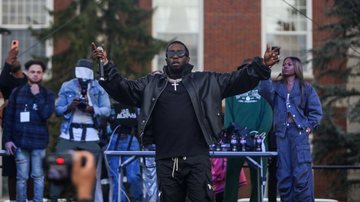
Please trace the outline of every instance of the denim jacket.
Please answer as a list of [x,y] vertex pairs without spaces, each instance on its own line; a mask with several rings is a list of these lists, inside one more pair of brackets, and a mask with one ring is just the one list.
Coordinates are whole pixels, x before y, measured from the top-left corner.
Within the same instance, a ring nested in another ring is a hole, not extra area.
[[[55,112],[57,116],[63,116],[63,121],[61,125],[61,132],[67,133],[73,118],[73,112],[65,114],[68,106],[75,98],[79,98],[81,94],[80,93],[80,87],[77,79],[73,79],[63,83],[59,92],[58,95],[59,96],[55,105]],[[88,90],[91,101],[93,105],[94,111],[93,117],[94,119],[99,116],[109,116],[111,111],[110,106],[110,100],[108,95],[103,88],[99,84],[97,80],[91,81],[89,90]]]
[[284,138],[287,124],[287,114],[290,113],[299,129],[305,132],[306,128],[315,129],[320,123],[322,116],[322,109],[320,101],[318,96],[315,90],[309,83],[305,83],[305,86],[303,90],[303,98],[301,98],[300,86],[298,79],[296,79],[292,91],[288,93],[286,85],[279,81],[272,82],[271,80],[265,80],[260,82],[259,88],[260,94],[270,101],[274,111],[274,129],[276,134]]

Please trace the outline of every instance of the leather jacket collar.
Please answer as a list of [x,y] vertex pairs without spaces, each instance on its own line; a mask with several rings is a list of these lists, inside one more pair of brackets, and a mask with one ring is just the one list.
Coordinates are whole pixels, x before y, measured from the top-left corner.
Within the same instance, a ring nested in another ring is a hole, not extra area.
[[[191,64],[187,63],[186,65],[185,63],[183,70],[181,74],[181,78],[182,77],[190,73],[191,73],[192,70],[194,66]],[[166,64],[163,68],[164,73],[165,71],[166,76],[168,76],[168,78],[170,74],[169,71],[169,66],[167,65]]]

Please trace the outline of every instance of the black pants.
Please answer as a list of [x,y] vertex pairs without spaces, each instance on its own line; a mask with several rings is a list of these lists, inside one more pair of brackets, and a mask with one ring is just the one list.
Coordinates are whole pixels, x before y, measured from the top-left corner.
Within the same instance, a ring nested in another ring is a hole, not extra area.
[[[268,182],[268,201],[271,202],[276,202],[277,200],[277,179],[276,175],[277,169],[277,157],[271,157],[271,158],[268,162],[268,171],[269,175]],[[268,134],[268,139],[269,151],[277,151],[276,138],[275,134],[272,129],[271,131],[273,131]]]
[[198,201],[205,202],[214,202],[214,195],[212,187],[211,164],[209,156],[195,156],[193,157],[182,157],[166,159],[161,159],[156,161],[157,173],[159,182],[160,202],[184,202],[187,195],[190,200],[194,202]]

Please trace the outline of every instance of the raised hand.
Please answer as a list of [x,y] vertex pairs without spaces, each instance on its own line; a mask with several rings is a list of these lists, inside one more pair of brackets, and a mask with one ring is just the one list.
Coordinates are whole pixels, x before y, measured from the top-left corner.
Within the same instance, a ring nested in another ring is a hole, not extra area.
[[38,94],[40,92],[40,88],[38,84],[32,84],[30,90],[31,88],[31,93],[34,95]]
[[19,51],[17,47],[14,47],[10,49],[8,55],[6,59],[6,63],[9,63],[7,64],[13,65],[14,62],[17,61],[17,56],[19,52]]
[[102,46],[101,48],[97,47],[95,43],[93,41],[91,44],[92,54],[93,61],[94,60],[98,62],[99,58],[101,58],[103,62],[103,64],[107,64],[108,60],[107,57],[107,53]]
[[80,101],[79,99],[73,99],[71,103],[67,106],[67,111],[71,111],[75,110],[75,108],[79,105]]
[[88,104],[84,110],[86,112],[92,114],[94,113],[94,108],[91,106],[89,105]]
[[273,51],[271,47],[268,43],[266,49],[266,50],[264,54],[264,64],[270,68],[275,64],[280,61],[279,48],[273,49]]

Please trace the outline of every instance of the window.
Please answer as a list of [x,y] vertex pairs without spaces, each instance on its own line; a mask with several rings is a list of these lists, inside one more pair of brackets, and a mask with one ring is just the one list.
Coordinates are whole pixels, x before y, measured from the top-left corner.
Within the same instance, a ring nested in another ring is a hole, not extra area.
[[[41,58],[49,57],[53,51],[49,41],[40,41],[31,35],[30,27],[35,30],[49,27],[52,19],[47,10],[53,10],[53,0],[0,0],[0,8],[1,12],[0,19],[0,27],[8,29],[11,31],[11,35],[0,35],[1,48],[0,50],[1,56],[0,60],[2,68],[10,48],[10,44],[13,39],[19,39],[19,53],[18,58],[22,65],[27,61],[34,57]],[[49,70],[52,67],[48,66]],[[49,74],[52,71],[48,71]]]
[[[155,38],[162,39],[166,41],[179,40],[185,43],[190,52],[190,63],[194,65],[194,70],[202,70],[203,63],[202,59],[203,51],[203,32],[202,24],[203,8],[203,0],[186,0],[180,1],[158,0],[153,0],[154,15],[153,16],[153,35]],[[165,64],[165,52],[163,51],[157,56],[156,56],[153,62],[153,70],[162,70],[162,68]]]
[[[311,63],[307,63],[311,58],[309,52],[312,48],[312,35],[311,8],[312,3],[311,0],[262,0],[262,26],[263,30],[262,35],[263,46],[265,51],[266,44],[268,43],[274,46],[280,46],[281,48],[280,52],[282,59],[288,56],[295,56],[300,58],[304,65],[304,76],[308,78],[312,76],[312,72]],[[275,77],[281,72],[281,63],[276,65],[273,67],[272,76]],[[306,18],[305,15],[311,19]]]

